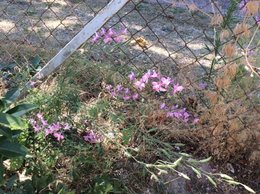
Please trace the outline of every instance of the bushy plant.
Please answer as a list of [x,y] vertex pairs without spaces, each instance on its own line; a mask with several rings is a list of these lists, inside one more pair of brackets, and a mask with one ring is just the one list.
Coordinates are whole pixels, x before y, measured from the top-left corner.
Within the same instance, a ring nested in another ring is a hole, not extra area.
[[7,92],[4,96],[0,98],[0,171],[0,175],[1,183],[3,180],[4,170],[3,161],[11,158],[20,157],[24,157],[27,153],[27,149],[19,142],[17,138],[22,131],[28,128],[27,122],[21,116],[32,110],[36,108],[33,104],[29,104],[25,103],[21,104],[17,104],[13,101],[15,101],[21,92],[17,89],[14,89]]

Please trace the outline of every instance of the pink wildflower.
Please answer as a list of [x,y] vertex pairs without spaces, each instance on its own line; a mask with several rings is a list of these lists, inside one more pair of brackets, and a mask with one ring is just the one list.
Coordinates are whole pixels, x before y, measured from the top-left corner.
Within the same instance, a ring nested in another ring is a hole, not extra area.
[[169,112],[166,113],[166,117],[173,117],[174,115],[174,113],[169,111]]
[[154,70],[153,70],[150,76],[152,78],[159,78],[159,74]]
[[134,85],[137,89],[142,90],[145,88],[145,83],[141,81],[136,81],[134,84]]
[[123,42],[123,38],[119,36],[113,38],[116,43],[120,43]]
[[45,136],[47,136],[51,134],[53,134],[54,130],[53,132],[52,128],[48,128],[46,129],[45,130]]
[[94,132],[91,130],[87,132],[86,135],[83,136],[84,140],[90,143],[97,143],[101,141],[100,137]]
[[132,95],[132,99],[135,100],[137,100],[139,98],[139,94],[137,93],[136,93]]
[[106,32],[105,28],[101,28],[100,33],[99,32],[100,36],[102,36],[106,34]]
[[131,98],[132,97],[127,95],[123,97],[124,101],[127,101],[131,99]]
[[150,75],[150,71],[149,71],[143,75],[141,79],[143,81],[141,82],[147,83],[149,81]]
[[125,94],[129,94],[130,92],[129,88],[125,88],[124,92]]
[[200,83],[199,85],[199,89],[202,90],[206,89],[207,85],[207,83]]
[[105,36],[103,40],[105,44],[108,44],[112,42],[113,41],[111,37],[106,35]]
[[193,124],[197,124],[199,122],[199,118],[194,118],[193,123]]
[[34,130],[36,133],[40,131],[41,129],[41,127],[37,124],[33,125],[32,125],[34,129]]
[[172,81],[171,78],[167,77],[168,78],[162,77],[161,80],[162,85],[166,88],[167,88]]
[[101,38],[99,34],[97,33],[96,32],[91,41],[93,43],[95,43]]
[[178,84],[174,84],[173,89],[173,94],[175,94],[182,91],[184,88],[184,87]]
[[111,85],[107,85],[106,88],[108,91],[112,91],[110,90],[114,87]]
[[64,139],[64,136],[60,133],[56,132],[52,135],[58,140],[56,141],[60,141]]
[[125,29],[121,30],[120,34],[122,35],[126,35],[127,33],[127,28],[123,28]]
[[159,92],[165,92],[166,90],[167,89],[163,88],[161,82],[152,82],[152,87],[154,91]]
[[112,28],[110,28],[107,33],[106,36],[111,37],[117,34],[115,32]]
[[135,80],[136,76],[134,72],[131,72],[128,76],[129,80],[131,81]]
[[122,85],[117,85],[116,87],[116,91],[119,92],[120,92],[124,89]]
[[43,117],[42,113],[37,113],[37,115],[36,115],[39,120],[42,120],[43,118]]
[[255,17],[256,23],[258,25],[260,25],[260,15],[258,15]]
[[71,127],[68,123],[64,123],[63,125],[63,129],[66,130],[70,130]]
[[35,81],[31,81],[30,80],[29,85],[31,88],[35,87],[36,83]]
[[162,103],[160,106],[161,111],[162,110],[167,108],[165,103]]

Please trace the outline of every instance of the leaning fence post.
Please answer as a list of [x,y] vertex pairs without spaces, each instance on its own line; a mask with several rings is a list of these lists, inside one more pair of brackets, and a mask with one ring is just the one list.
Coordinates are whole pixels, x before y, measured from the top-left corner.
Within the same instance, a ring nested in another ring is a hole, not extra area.
[[[88,24],[86,24],[84,28],[68,43],[41,69],[38,73],[34,75],[31,81],[34,81],[43,79],[48,76],[52,73],[71,55],[85,42],[96,32],[115,14],[130,0],[113,0],[103,8]],[[30,82],[28,82],[26,86],[30,89]]]

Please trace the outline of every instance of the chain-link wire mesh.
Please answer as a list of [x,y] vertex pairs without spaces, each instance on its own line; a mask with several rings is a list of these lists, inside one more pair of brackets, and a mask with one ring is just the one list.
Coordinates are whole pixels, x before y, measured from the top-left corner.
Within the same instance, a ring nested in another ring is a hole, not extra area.
[[[90,40],[80,47],[78,51],[68,59],[68,64],[79,63],[93,64],[85,72],[79,69],[75,79],[79,85],[84,85],[83,89],[89,96],[93,95],[91,88],[99,87],[104,81],[105,74],[109,73],[112,84],[123,82],[129,84],[128,74],[132,71],[140,75],[148,70],[154,70],[179,82],[185,89],[184,94],[176,97],[194,118],[199,118],[199,126],[191,127],[186,123],[176,124],[176,120],[169,122],[167,128],[171,138],[186,141],[197,141],[200,150],[206,151],[223,161],[239,161],[258,160],[259,156],[259,101],[260,90],[259,85],[259,18],[258,13],[247,14],[250,8],[246,6],[246,1],[197,1],[131,0],[104,25]],[[9,88],[23,83],[24,77],[26,81],[42,67],[80,31],[109,1],[87,0],[83,1],[75,0],[12,1],[4,0],[0,2],[0,40],[0,59],[1,77],[4,87]],[[104,77],[96,77],[97,73],[93,67],[97,67],[105,69]],[[91,82],[86,83],[85,77],[92,77]],[[149,121],[152,128],[159,123]],[[151,111],[151,117],[156,117],[155,111]],[[115,78],[115,74],[121,78]],[[163,99],[159,94],[158,98]],[[146,94],[145,98],[150,98]]]

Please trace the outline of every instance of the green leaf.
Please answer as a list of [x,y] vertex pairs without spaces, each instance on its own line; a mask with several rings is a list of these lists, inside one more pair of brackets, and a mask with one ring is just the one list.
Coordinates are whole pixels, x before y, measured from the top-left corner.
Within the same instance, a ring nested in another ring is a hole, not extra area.
[[174,167],[178,166],[182,160],[183,158],[184,157],[180,157],[180,158],[176,160],[173,164]]
[[11,130],[12,134],[12,138],[16,138],[20,135],[22,131],[20,130]]
[[205,163],[210,161],[212,157],[211,156],[207,158],[202,160],[199,160],[200,163]]
[[[4,110],[5,108],[5,103],[3,99],[0,99],[0,111]],[[0,96],[0,98],[1,98],[1,97]]]
[[190,179],[186,174],[182,173],[178,173],[178,175],[183,177],[184,178],[188,180],[190,180]]
[[195,167],[190,166],[191,168],[196,174],[198,178],[201,178],[201,174],[198,169],[194,168]]
[[152,128],[147,131],[149,133],[155,132],[159,129],[155,128]]
[[159,179],[154,173],[150,173],[152,174],[150,178],[152,181],[154,179],[157,183],[159,180]]
[[227,180],[225,179],[223,180],[230,184],[239,185],[240,185],[240,183],[236,181],[232,180]]
[[4,168],[2,156],[0,153],[0,184],[1,186],[4,180],[4,176],[3,178],[4,172]]
[[34,68],[37,68],[39,66],[41,59],[39,55],[37,55],[31,59],[31,63]]
[[18,105],[11,109],[6,112],[6,113],[10,114],[14,116],[21,116],[32,110],[37,108],[38,107],[32,104],[21,104],[19,105]]
[[165,170],[161,169],[159,169],[158,175],[167,174],[169,173]]
[[131,139],[133,134],[133,130],[130,128],[126,128],[122,130],[123,137],[122,138],[123,144],[125,145],[129,143]]
[[9,140],[1,138],[0,141],[0,154],[1,154],[7,157],[14,157],[23,156],[23,157],[27,154],[27,150],[24,146],[19,144],[19,143],[9,141]]
[[210,182],[216,187],[217,187],[217,186],[216,182],[210,177],[211,176],[205,175]]
[[185,153],[181,153],[183,152],[179,153],[181,155],[187,157],[192,157],[192,155]]
[[5,125],[3,126],[10,127],[12,129],[27,129],[28,127],[26,123],[27,122],[24,122],[21,118],[13,116],[13,115],[8,114],[4,113],[0,113],[0,124]]
[[7,103],[11,103],[17,99],[20,95],[20,90],[17,88],[13,88],[15,89],[10,90],[6,93],[4,97]]
[[185,144],[181,143],[174,143],[174,146],[181,147],[185,146]]
[[233,178],[225,174],[220,173],[219,176],[226,179],[231,180],[233,180]]
[[239,184],[242,186],[248,191],[252,193],[257,193],[255,191],[246,185],[242,184]]
[[204,44],[206,48],[206,51],[207,49],[210,53],[211,51],[211,50],[207,44]]
[[6,137],[11,138],[12,136],[12,132],[10,128],[0,125],[0,134]]
[[165,149],[159,148],[160,151],[161,149],[161,151],[167,158],[171,158],[171,154],[167,151]]

